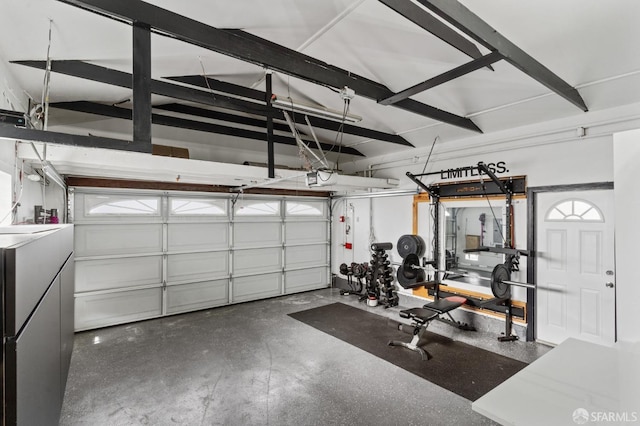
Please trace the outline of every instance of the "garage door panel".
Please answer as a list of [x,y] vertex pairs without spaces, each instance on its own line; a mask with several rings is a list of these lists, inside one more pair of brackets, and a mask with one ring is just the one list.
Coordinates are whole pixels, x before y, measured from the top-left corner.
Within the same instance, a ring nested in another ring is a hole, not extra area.
[[313,265],[322,265],[327,263],[327,244],[319,244],[317,245],[287,247],[285,251],[285,257],[286,261],[285,266],[287,268],[295,268]]
[[202,282],[176,285],[167,287],[166,296],[167,294],[167,313],[171,314],[174,313],[184,312],[224,305],[228,303],[228,288],[229,290],[228,280],[217,280]]
[[75,297],[75,331],[105,326],[151,318],[161,315],[162,311],[162,289],[146,289]]
[[229,245],[229,227],[228,223],[183,223],[179,224],[168,224],[168,249],[170,252],[175,251],[186,251],[227,249]]
[[256,247],[282,244],[282,239],[281,235],[282,231],[282,227],[280,222],[255,223],[240,223],[236,222],[234,225],[234,248]]
[[286,244],[301,244],[317,242],[323,242],[327,241],[328,235],[327,221],[323,221],[321,222],[287,222],[285,225],[285,238]]
[[162,224],[109,225],[109,226],[95,224],[97,225],[80,225],[75,227],[75,245],[76,257],[91,256],[100,256],[130,254],[139,254],[162,251]]
[[161,286],[162,280],[162,256],[145,256],[143,257],[92,260],[76,260],[76,293],[109,289],[113,289],[156,284]]
[[167,283],[186,281],[202,281],[218,277],[220,278],[229,276],[228,257],[228,252],[209,252],[169,255],[167,261]]
[[234,251],[233,257],[234,275],[244,275],[258,273],[265,271],[274,271],[282,268],[282,250],[279,246],[274,248],[239,250]]
[[327,267],[321,267],[317,268],[313,268],[293,271],[287,271],[285,274],[285,293],[287,294],[311,290],[325,288],[328,286],[328,274]]
[[275,273],[271,274],[257,275],[248,277],[234,278],[233,283],[233,302],[241,302],[259,299],[281,295],[281,273]]

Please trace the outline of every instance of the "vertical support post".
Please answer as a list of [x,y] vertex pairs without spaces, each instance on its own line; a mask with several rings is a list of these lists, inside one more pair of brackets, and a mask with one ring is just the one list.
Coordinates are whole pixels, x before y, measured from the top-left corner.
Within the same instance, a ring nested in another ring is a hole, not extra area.
[[151,35],[150,26],[146,24],[138,22],[134,22],[133,26],[133,72],[132,77],[133,99],[133,142],[152,144],[151,135],[152,112],[151,101]]
[[266,83],[265,100],[269,113],[267,116],[267,141],[268,145],[267,149],[268,159],[268,178],[275,178],[275,165],[274,152],[273,129],[273,108],[271,107],[272,87],[272,74],[270,70],[267,70],[266,75]]
[[[529,188],[527,191],[527,249],[529,253],[527,257],[527,283],[537,283],[537,278],[536,272],[537,264],[535,227],[536,219],[536,192]],[[526,315],[527,328],[526,333],[526,341],[534,341],[536,336],[536,300],[535,289],[527,288]]]
[[[440,205],[439,196],[432,195],[434,214],[434,223],[433,228],[434,232],[434,236],[433,259],[436,263],[438,270],[446,270],[446,259],[444,267],[440,254]],[[438,272],[435,277],[436,284],[434,288],[434,300],[438,300],[440,298],[439,291],[440,277],[440,273]]]
[[506,248],[513,248],[513,240],[512,236],[513,228],[512,224],[513,216],[512,191],[508,191],[506,195],[506,215],[507,213],[506,222]]

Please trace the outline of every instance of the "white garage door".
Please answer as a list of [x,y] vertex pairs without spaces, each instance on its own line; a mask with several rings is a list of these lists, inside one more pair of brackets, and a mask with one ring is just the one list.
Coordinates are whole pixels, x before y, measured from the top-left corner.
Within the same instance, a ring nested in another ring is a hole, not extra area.
[[318,198],[248,197],[236,198],[185,193],[73,188],[72,192],[76,253],[76,330],[83,330],[263,298],[327,287],[329,283],[328,250],[328,202]]

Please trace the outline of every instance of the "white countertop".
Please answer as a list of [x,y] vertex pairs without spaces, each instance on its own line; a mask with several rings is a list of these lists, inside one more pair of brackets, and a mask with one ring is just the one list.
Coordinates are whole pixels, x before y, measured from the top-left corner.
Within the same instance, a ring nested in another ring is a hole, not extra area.
[[561,344],[479,399],[472,403],[473,410],[503,425],[521,425],[624,424],[640,424],[640,342],[619,342],[611,347],[603,346],[574,339],[568,339]]

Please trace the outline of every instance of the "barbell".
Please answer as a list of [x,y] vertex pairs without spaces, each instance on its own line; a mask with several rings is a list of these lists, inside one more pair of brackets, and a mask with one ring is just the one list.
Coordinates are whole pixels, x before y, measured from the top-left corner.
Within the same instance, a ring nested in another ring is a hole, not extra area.
[[[505,264],[498,264],[493,268],[490,278],[451,271],[434,269],[434,272],[441,274],[454,274],[462,276],[475,278],[491,282],[491,289],[494,296],[499,299],[511,299],[511,286],[516,286],[535,289],[536,287],[534,284],[511,281],[511,269]],[[405,287],[401,280],[401,276],[410,283],[415,283],[418,271],[422,271],[424,277],[424,269],[421,265],[417,255],[408,255],[404,260],[398,271],[398,282]]]

